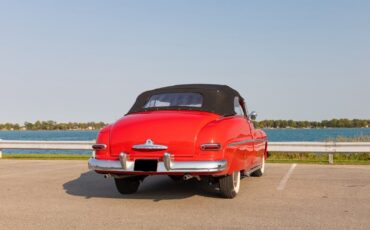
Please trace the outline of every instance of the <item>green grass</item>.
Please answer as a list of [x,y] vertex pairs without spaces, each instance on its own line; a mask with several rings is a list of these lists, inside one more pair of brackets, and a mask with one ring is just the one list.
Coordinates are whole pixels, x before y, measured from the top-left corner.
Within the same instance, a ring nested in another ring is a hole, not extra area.
[[[328,154],[324,153],[323,154],[307,153],[270,153],[270,157],[268,158],[267,162],[274,163],[305,163],[324,164],[328,164]],[[370,153],[356,153],[352,154],[344,153],[335,153],[334,156],[334,164],[363,164],[370,165]]]
[[[285,160],[281,159],[283,160],[267,160],[267,163],[290,163],[309,164],[314,164],[329,165],[328,160],[324,161],[317,161],[311,160],[313,161],[303,160]],[[334,159],[334,164],[337,165],[370,165],[370,161],[335,161]]]
[[[272,163],[296,163],[319,164],[328,164],[328,154],[301,153],[270,153],[270,157],[268,158],[267,162]],[[88,160],[91,156],[86,154],[82,155],[72,154],[3,154],[3,159],[26,159],[33,160]],[[334,164],[353,164],[370,165],[370,153],[346,154],[338,153],[334,155]]]
[[[303,163],[324,164],[328,164],[328,154],[326,153],[319,154],[311,153],[269,153],[271,154],[267,161],[271,163]],[[370,153],[353,153],[351,154],[347,153],[334,153],[334,164],[357,164],[370,165]],[[347,137],[339,136],[335,138],[330,138],[324,141],[335,142],[370,142],[370,136],[367,135],[365,136]]]
[[335,138],[329,138],[324,141],[333,142],[370,142],[370,136],[368,135],[361,135],[363,136],[347,137],[343,136],[339,136]]
[[86,160],[90,158],[92,156],[90,155],[85,155],[87,154],[82,155],[74,154],[3,154],[3,159],[26,159],[35,160],[33,159],[40,160]]

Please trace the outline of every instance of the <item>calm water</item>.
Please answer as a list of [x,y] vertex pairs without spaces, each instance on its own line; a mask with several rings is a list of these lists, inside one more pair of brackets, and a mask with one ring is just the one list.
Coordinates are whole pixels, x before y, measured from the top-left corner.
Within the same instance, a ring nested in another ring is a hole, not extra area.
[[[333,128],[331,129],[269,129],[265,130],[268,136],[269,141],[282,141],[286,142],[293,141],[324,141],[330,138],[334,138],[340,136],[350,137],[361,136],[370,136],[370,128],[355,128],[351,129],[339,128]],[[0,139],[7,140],[38,140],[61,141],[80,141],[95,140],[98,131],[0,131]],[[5,153],[26,153],[61,153],[61,151],[53,151],[49,150],[45,151],[39,150],[4,150]],[[63,153],[69,153],[90,154],[90,151],[63,151]]]

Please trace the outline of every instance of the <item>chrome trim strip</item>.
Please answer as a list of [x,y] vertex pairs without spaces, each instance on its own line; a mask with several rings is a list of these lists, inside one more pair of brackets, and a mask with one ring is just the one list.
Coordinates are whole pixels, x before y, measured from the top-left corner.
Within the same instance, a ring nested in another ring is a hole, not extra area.
[[261,142],[266,142],[268,140],[262,139],[255,139],[255,141],[256,143]]
[[160,145],[154,144],[154,143],[151,139],[147,139],[145,144],[132,145],[134,146],[132,148],[136,150],[167,150],[168,148],[168,147],[164,145]]
[[254,140],[245,140],[241,141],[233,142],[227,145],[230,146],[230,147],[244,144],[249,143],[254,143]]
[[[170,160],[171,156],[167,160],[167,164],[166,161],[159,161],[156,172],[160,173],[173,172],[185,173],[198,172],[219,172],[225,170],[227,167],[227,160],[213,161],[194,161],[178,162]],[[90,170],[97,170],[104,171],[112,173],[119,172],[133,172],[131,173],[140,172],[134,170],[134,161],[126,161],[126,169],[123,169],[122,165],[120,161],[98,160],[94,158],[90,158],[88,162],[88,166]],[[150,171],[145,173],[151,173]]]
[[251,174],[259,169],[263,168],[261,167],[263,166],[259,165],[254,167],[253,168],[246,172],[245,173],[246,176],[250,176]]
[[257,143],[266,142],[266,140],[262,139],[248,139],[246,140],[233,142],[228,144],[229,147],[231,147],[244,144],[249,143]]

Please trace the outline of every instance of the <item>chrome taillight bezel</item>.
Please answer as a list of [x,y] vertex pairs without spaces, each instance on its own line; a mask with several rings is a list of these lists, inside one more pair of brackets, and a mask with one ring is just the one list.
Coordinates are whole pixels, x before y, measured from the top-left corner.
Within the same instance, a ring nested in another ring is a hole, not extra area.
[[92,144],[92,149],[96,151],[98,151],[105,150],[107,147],[107,145],[103,144],[94,144],[93,146]]
[[217,151],[221,150],[221,144],[217,143],[208,143],[200,145],[200,149],[203,151]]

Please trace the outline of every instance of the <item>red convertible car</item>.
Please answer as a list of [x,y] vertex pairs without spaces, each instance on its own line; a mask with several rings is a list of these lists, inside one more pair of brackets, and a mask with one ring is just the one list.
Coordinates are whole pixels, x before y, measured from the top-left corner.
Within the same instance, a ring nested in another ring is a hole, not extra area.
[[265,133],[261,130],[254,128],[252,121],[256,116],[255,111],[248,115],[244,99],[236,90],[224,85],[195,84],[197,85],[178,85],[156,89],[142,93],[128,113],[118,121],[104,128],[99,132],[96,144],[92,146],[96,155],[88,161],[89,168],[99,173],[114,177],[115,183],[118,191],[123,194],[135,193],[146,176],[155,175],[167,175],[175,180],[196,178],[216,186],[225,198],[234,198],[240,189],[240,180],[242,176],[262,176],[265,168],[265,160],[267,156],[267,138]]

